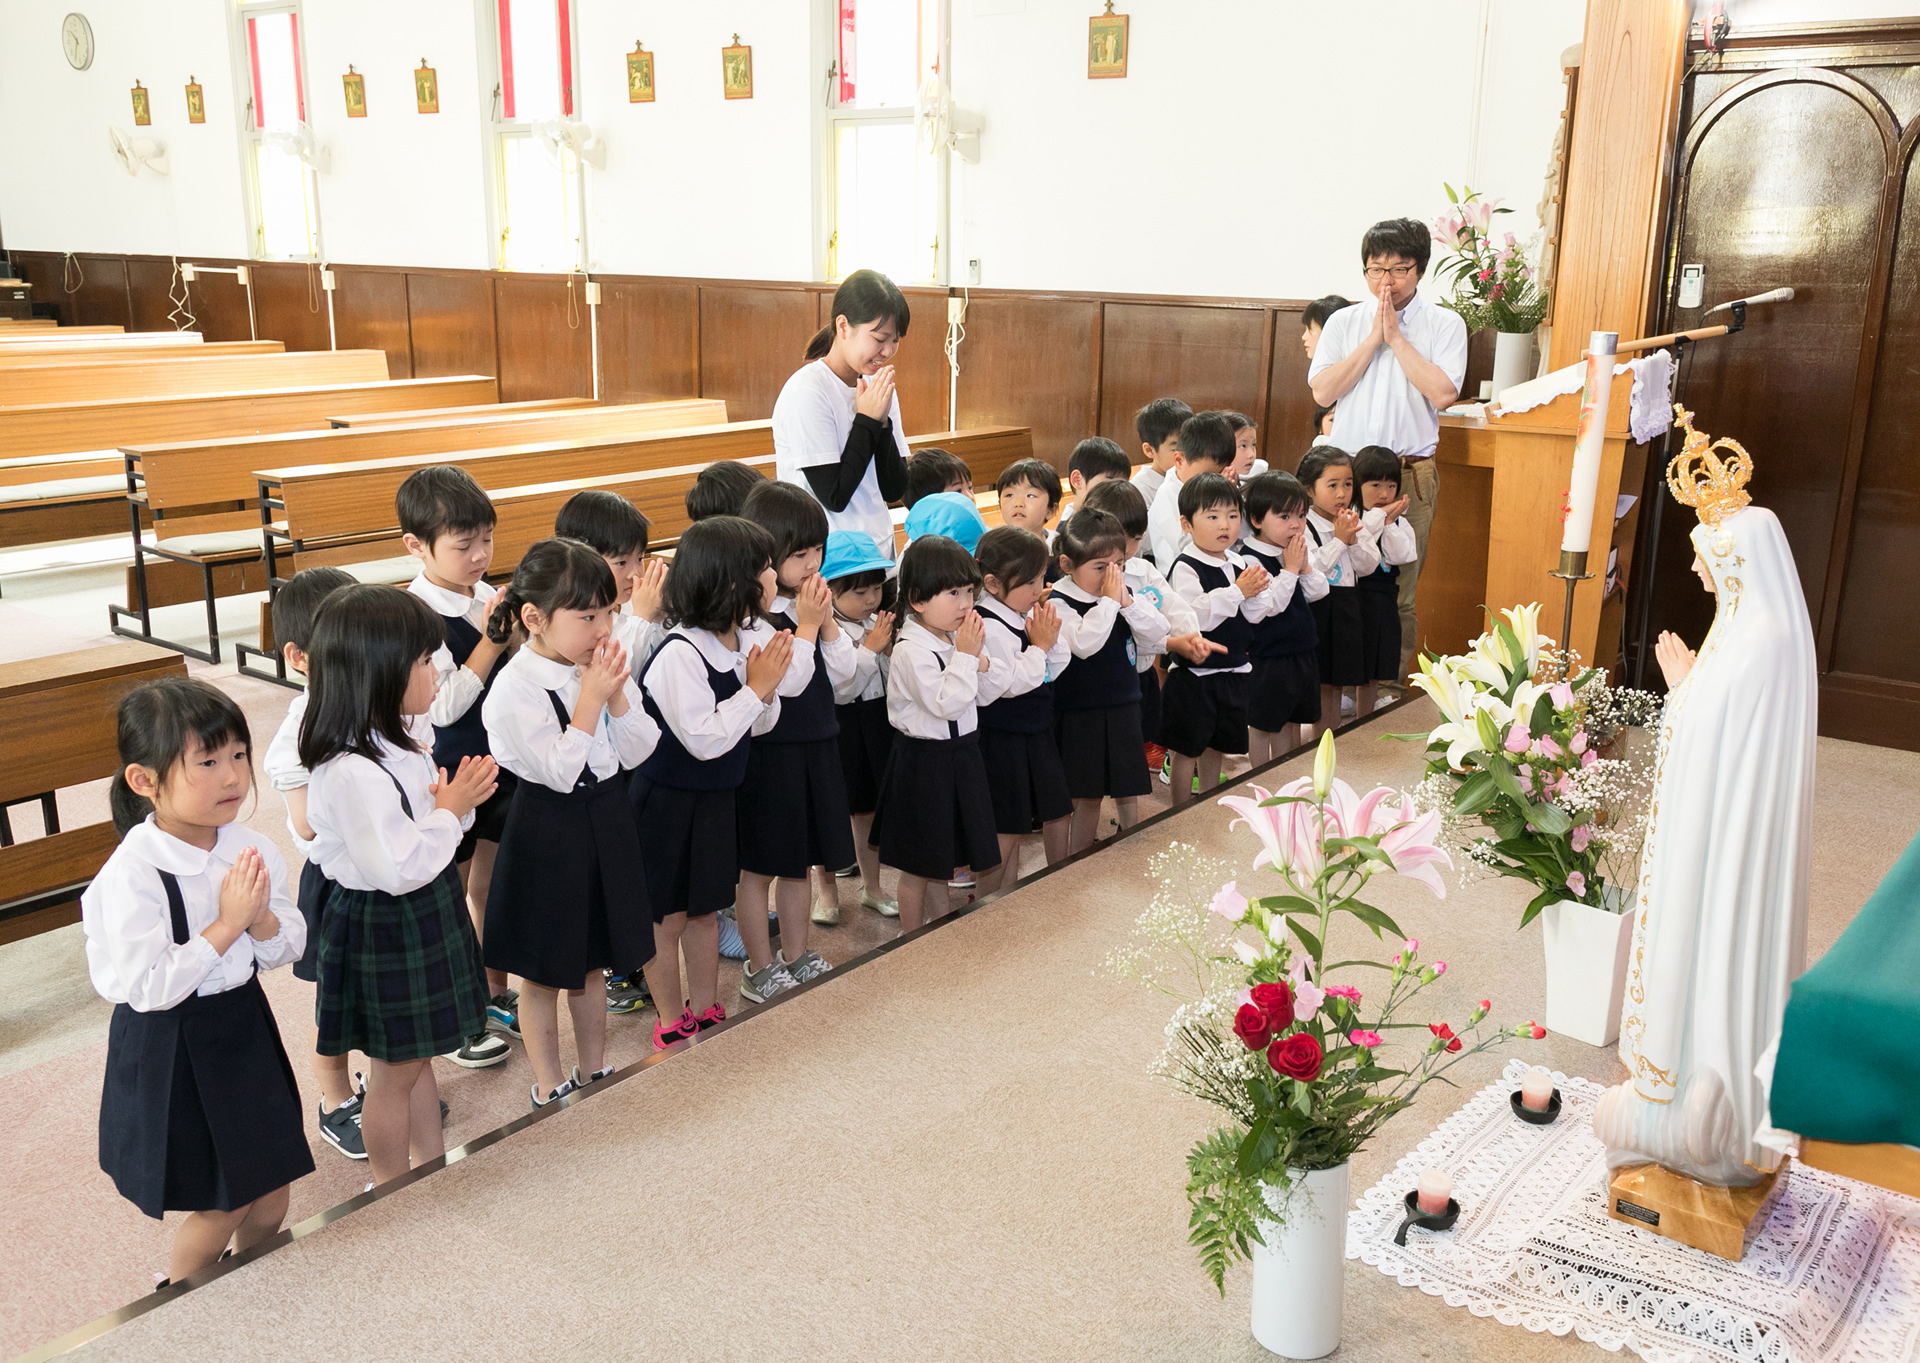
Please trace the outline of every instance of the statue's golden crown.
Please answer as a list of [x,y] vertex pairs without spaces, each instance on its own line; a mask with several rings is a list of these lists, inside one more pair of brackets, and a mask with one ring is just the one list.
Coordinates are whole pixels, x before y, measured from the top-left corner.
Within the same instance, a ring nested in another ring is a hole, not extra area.
[[[1686,434],[1683,450],[1670,461],[1666,476],[1670,490],[1676,500],[1695,509],[1701,523],[1713,525],[1749,504],[1751,499],[1745,488],[1752,474],[1752,458],[1742,446],[1728,437],[1710,442],[1708,435],[1695,431],[1691,424],[1692,413],[1675,404],[1676,421]],[[1730,452],[1724,460],[1715,453],[1724,449]]]

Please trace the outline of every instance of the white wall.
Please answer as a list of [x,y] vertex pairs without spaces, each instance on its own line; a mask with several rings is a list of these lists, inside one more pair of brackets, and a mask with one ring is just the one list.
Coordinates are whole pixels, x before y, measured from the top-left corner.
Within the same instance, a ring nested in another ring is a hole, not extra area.
[[[1463,182],[1508,201],[1523,239],[1532,229],[1563,96],[1558,58],[1582,37],[1583,0],[1403,0],[1366,4],[1253,3],[1196,5],[1186,0],[1129,0],[1131,55],[1126,79],[1087,80],[1084,54],[1089,6],[1056,0],[954,0],[952,83],[956,105],[984,116],[981,161],[956,173],[954,283],[962,283],[967,259],[980,259],[982,285],[1298,297],[1356,289],[1358,235],[1371,222],[1390,216],[1431,217],[1446,207],[1442,181]],[[1488,46],[1476,134],[1474,80],[1484,25]]]

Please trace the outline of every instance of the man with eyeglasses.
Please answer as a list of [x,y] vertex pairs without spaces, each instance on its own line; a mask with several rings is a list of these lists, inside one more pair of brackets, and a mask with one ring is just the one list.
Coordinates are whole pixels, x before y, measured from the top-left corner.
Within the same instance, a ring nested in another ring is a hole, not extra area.
[[1360,252],[1369,296],[1327,318],[1312,357],[1308,379],[1316,404],[1335,407],[1330,443],[1351,453],[1372,445],[1386,446],[1401,457],[1403,490],[1409,501],[1405,516],[1415,531],[1417,558],[1398,569],[1403,676],[1410,671],[1419,644],[1415,608],[1416,586],[1425,558],[1439,488],[1433,456],[1438,442],[1438,413],[1455,402],[1465,373],[1468,343],[1466,326],[1458,314],[1430,303],[1416,292],[1432,251],[1430,230],[1418,220],[1403,218],[1377,222],[1364,233]]

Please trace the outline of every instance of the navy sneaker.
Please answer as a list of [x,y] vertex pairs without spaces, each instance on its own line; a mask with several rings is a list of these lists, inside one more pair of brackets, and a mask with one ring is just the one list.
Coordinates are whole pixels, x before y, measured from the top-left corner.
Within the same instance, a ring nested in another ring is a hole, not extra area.
[[349,1159],[362,1160],[367,1159],[361,1127],[361,1112],[363,1092],[357,1090],[352,1096],[329,1111],[321,1108],[318,1117],[320,1135],[327,1144]]

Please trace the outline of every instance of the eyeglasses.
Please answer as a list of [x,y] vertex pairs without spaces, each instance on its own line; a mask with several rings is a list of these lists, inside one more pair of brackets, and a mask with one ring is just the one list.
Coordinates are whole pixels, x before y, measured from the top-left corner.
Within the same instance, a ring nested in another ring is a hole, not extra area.
[[1397,280],[1403,280],[1415,274],[1419,267],[1413,264],[1391,267],[1377,267],[1369,266],[1364,269],[1364,275],[1370,281],[1376,282],[1390,275]]

